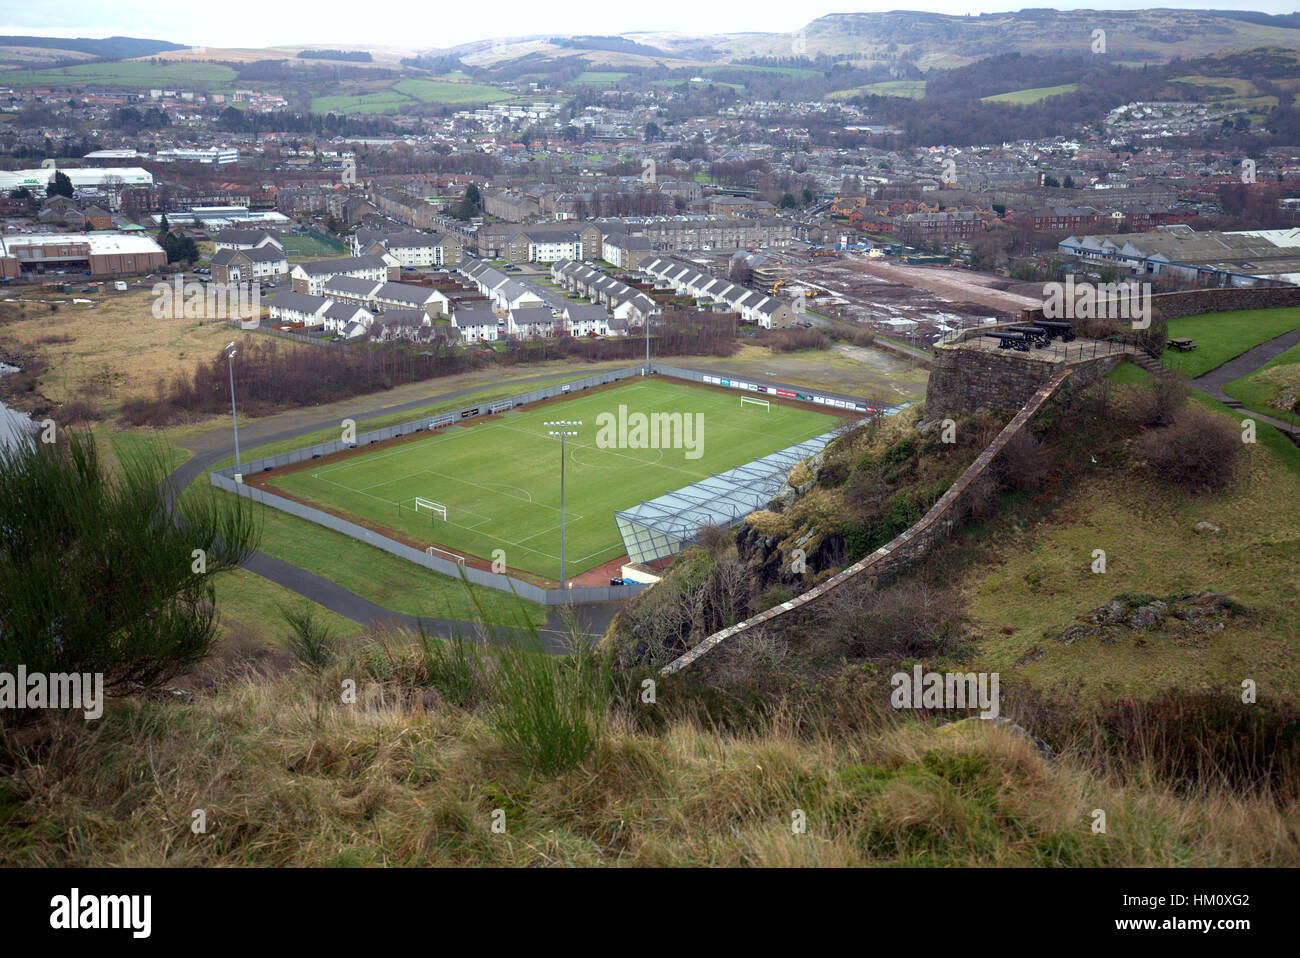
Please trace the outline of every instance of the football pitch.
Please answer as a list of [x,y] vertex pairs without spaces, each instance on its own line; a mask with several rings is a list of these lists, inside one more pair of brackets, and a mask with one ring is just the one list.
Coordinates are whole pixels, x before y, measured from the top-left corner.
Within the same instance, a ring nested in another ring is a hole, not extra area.
[[[766,395],[771,408],[740,402],[742,394],[658,379],[633,381],[538,407],[521,407],[493,419],[446,427],[417,440],[405,441],[267,478],[270,486],[369,526],[385,526],[424,546],[491,561],[500,549],[507,567],[557,581],[560,574],[560,439],[549,436],[546,421],[582,421],[565,445],[565,572],[570,577],[624,555],[613,513],[829,431],[846,420]],[[612,442],[621,406],[625,422],[636,423],[635,414],[683,414],[682,421],[696,427],[673,430],[674,448],[647,448],[646,434],[628,430],[622,441]]]

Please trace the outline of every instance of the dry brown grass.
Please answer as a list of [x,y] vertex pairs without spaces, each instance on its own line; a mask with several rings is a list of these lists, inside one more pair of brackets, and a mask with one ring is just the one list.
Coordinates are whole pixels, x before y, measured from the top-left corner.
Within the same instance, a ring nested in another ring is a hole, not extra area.
[[[170,381],[177,373],[191,374],[199,362],[209,359],[231,341],[253,335],[232,328],[220,321],[200,322],[194,319],[156,319],[152,314],[151,282],[133,283],[126,293],[81,294],[42,294],[23,291],[23,298],[38,301],[24,303],[21,317],[0,327],[0,345],[22,352],[42,352],[47,358],[50,370],[42,377],[41,392],[54,403],[84,400],[111,410],[130,398],[153,398],[159,380]],[[73,298],[94,300],[93,305],[72,303]],[[286,342],[296,348],[312,348]]]
[[[1123,866],[1300,864],[1295,810],[1263,800],[1205,791],[1185,798],[1151,785],[1116,785],[1090,772],[1071,758],[1046,759],[1019,735],[981,722],[942,727],[874,718],[866,734],[809,733],[790,715],[743,734],[724,734],[676,719],[655,735],[635,728],[626,712],[614,711],[601,749],[578,768],[557,777],[536,776],[521,767],[479,714],[442,704],[435,691],[370,680],[355,660],[319,676],[239,677],[188,702],[126,702],[95,724],[57,722],[37,757],[23,760],[0,785],[0,818],[17,823],[0,831],[0,863],[8,865],[707,865],[1026,865]],[[358,704],[339,703],[340,681],[358,678]],[[196,836],[189,829],[194,809],[206,810],[208,833]],[[1091,834],[1091,811],[1106,810],[1108,834]],[[491,832],[493,809],[506,810],[506,833]],[[797,809],[806,814],[806,833],[791,829]]]

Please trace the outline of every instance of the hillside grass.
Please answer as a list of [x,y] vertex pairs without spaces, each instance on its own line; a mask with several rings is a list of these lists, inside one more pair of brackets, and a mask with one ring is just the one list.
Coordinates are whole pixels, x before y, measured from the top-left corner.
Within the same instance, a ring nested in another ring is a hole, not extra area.
[[418,101],[414,98],[395,91],[387,91],[354,95],[312,96],[310,112],[323,114],[327,113],[344,114],[378,114],[399,113],[415,105]]
[[601,86],[614,84],[628,77],[630,73],[611,71],[593,71],[589,70],[581,73],[570,82],[579,86]]
[[1026,89],[988,96],[981,98],[981,102],[1009,103],[1019,105],[1030,105],[1052,96],[1059,96],[1074,92],[1078,87],[1078,83],[1069,83],[1060,85]]
[[924,98],[926,85],[925,80],[892,80],[872,83],[852,89],[835,91],[827,95],[828,100],[839,100],[861,95],[875,95],[914,99]]
[[[1170,494],[1167,488],[1132,468],[1096,468],[1066,501],[1044,516],[1027,500],[999,519],[958,531],[952,548],[972,550],[959,586],[975,618],[980,650],[972,667],[1022,678],[1041,690],[1068,696],[1139,695],[1164,687],[1235,689],[1248,677],[1278,694],[1300,697],[1300,679],[1292,666],[1300,647],[1300,585],[1293,572],[1300,563],[1300,512],[1289,506],[1300,492],[1300,449],[1261,423],[1257,443],[1245,446],[1236,477],[1223,493],[1207,495]],[[1245,606],[1249,614],[1233,620],[1222,633],[1190,641],[1160,632],[1133,635],[1107,647],[1092,637],[1067,646],[1050,637],[1120,594],[1166,596],[1208,590],[1225,594]],[[1141,383],[1141,377],[1121,367],[1113,381]],[[1106,572],[1093,573],[1094,550],[1105,551]],[[1193,392],[1191,399],[1228,415],[1227,408]],[[1218,533],[1196,533],[1192,527],[1203,519],[1220,528]]]
[[490,103],[512,99],[512,95],[504,92],[495,87],[482,84],[425,79],[404,79],[393,84],[393,91],[426,103],[458,104],[475,103]]
[[4,84],[23,87],[45,86],[107,85],[142,88],[155,87],[175,87],[204,89],[227,86],[236,78],[236,70],[222,64],[208,63],[166,62],[157,64],[134,61],[84,64],[38,70],[11,70],[4,73]]
[[1241,401],[1246,408],[1256,412],[1289,421],[1300,421],[1300,416],[1273,404],[1274,400],[1286,390],[1291,396],[1300,395],[1300,343],[1275,357],[1257,370],[1222,387],[1224,393]]
[[[636,686],[619,685],[588,756],[566,771],[543,772],[512,748],[495,710],[499,694],[462,683],[463,669],[431,668],[402,636],[380,634],[317,677],[301,670],[270,677],[238,671],[192,698],[117,702],[99,722],[56,720],[45,729],[37,759],[20,753],[0,774],[0,865],[25,867],[364,866],[1006,866],[1043,867],[1293,866],[1300,863],[1293,810],[1271,800],[1208,788],[1186,795],[1147,781],[1123,782],[1093,771],[1067,741],[1058,759],[1047,760],[1024,739],[988,722],[942,726],[890,716],[849,688],[834,699],[839,715],[777,716],[728,732],[671,712],[652,730],[636,704]],[[704,691],[664,680],[659,695],[687,699]],[[1107,834],[1092,834],[1094,808],[1107,811]],[[339,701],[344,679],[357,682],[356,704]],[[205,833],[190,831],[195,809],[206,812]]]
[[1300,326],[1300,307],[1277,309],[1246,310],[1212,313],[1167,320],[1168,334],[1171,338],[1191,338],[1199,345],[1189,353],[1167,348],[1161,360],[1166,367],[1177,370],[1192,380],[1256,346]]

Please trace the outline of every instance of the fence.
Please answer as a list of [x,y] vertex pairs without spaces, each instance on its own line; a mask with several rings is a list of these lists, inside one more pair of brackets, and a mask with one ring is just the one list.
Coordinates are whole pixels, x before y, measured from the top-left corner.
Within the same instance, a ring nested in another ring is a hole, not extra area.
[[885,408],[888,404],[818,389],[813,390],[806,387],[749,378],[743,380],[718,372],[701,371],[681,367],[652,364],[651,368],[653,372],[674,378],[711,385],[729,386],[740,391],[755,392],[780,398],[795,399],[860,412],[872,412]]
[[[1074,363],[1128,353],[1144,352],[1158,359],[1158,355],[1151,348],[1147,340],[1132,333],[1116,331],[1102,339],[1086,339],[1068,343],[1055,339],[1045,346],[1037,347],[1031,344],[1028,350],[1028,355],[1059,362]],[[950,332],[935,343],[936,347],[954,345],[982,337],[989,332],[1003,332],[1012,327],[1026,326],[1028,322],[1024,320],[1015,320],[967,328]]]
[[455,560],[437,557],[331,514],[235,481],[229,476],[214,472],[211,477],[212,484],[222,489],[336,531],[435,572],[455,578],[463,576],[470,584],[515,594],[522,599],[545,605],[586,604],[623,600],[630,598],[647,586],[639,584],[599,587],[576,587],[572,589],[549,589],[503,574],[497,574],[460,564]]
[[328,338],[278,329],[273,326],[263,324],[250,328],[241,326],[239,319],[233,319],[227,321],[230,326],[301,342],[310,343],[316,345],[343,347],[344,343],[334,343]]

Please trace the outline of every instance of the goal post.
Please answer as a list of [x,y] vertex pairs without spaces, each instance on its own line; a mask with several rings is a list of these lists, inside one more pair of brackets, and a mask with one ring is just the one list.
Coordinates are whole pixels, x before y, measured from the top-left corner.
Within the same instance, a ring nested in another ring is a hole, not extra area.
[[770,412],[770,402],[769,400],[746,396],[741,396],[740,399],[741,406],[750,405],[759,406]]
[[438,548],[433,546],[428,546],[425,551],[429,556],[433,557],[442,556],[456,561],[458,565],[465,566],[466,560],[464,556],[459,554]]
[[444,504],[420,497],[414,497],[414,508],[417,513],[423,509],[432,512],[431,522],[434,516],[440,516],[445,522],[447,519],[447,510]]

